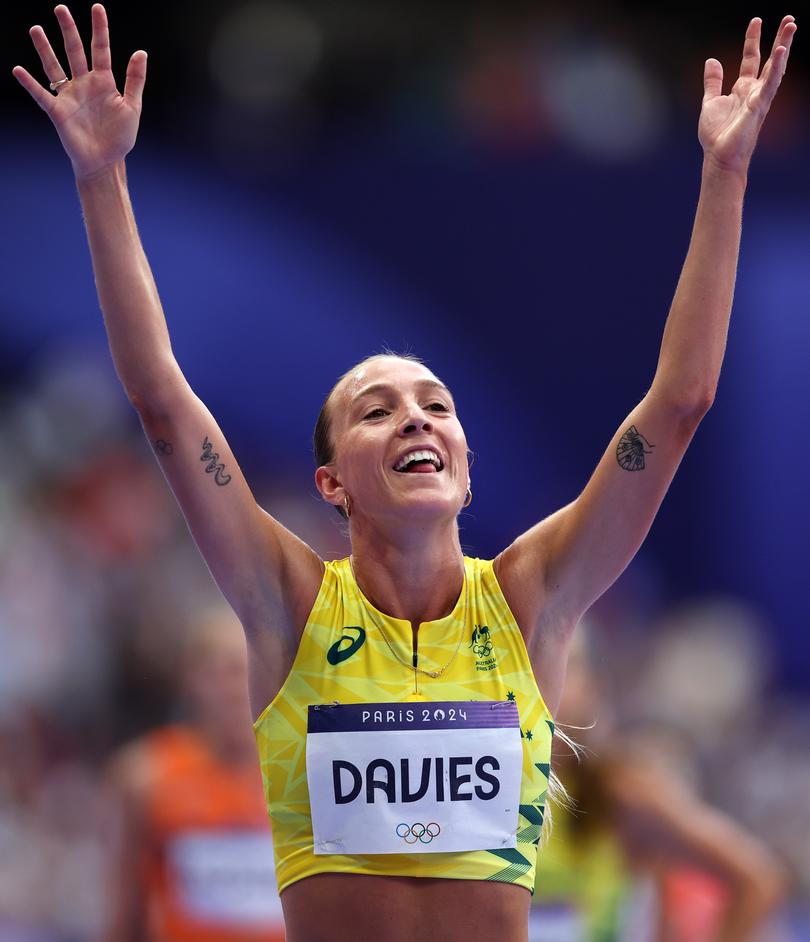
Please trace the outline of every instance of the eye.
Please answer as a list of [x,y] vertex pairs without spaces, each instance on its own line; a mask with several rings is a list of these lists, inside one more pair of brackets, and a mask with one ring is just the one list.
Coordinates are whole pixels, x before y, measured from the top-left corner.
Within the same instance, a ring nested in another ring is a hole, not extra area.
[[427,406],[428,409],[446,412],[449,412],[449,408],[445,404],[441,402],[434,402]]
[[387,410],[381,407],[377,407],[364,415],[364,419],[375,418],[383,416],[388,414]]

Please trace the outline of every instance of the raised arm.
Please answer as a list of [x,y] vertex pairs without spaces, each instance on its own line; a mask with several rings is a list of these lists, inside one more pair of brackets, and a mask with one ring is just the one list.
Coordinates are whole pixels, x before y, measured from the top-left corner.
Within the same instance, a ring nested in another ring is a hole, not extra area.
[[124,159],[136,141],[146,74],[146,52],[136,51],[129,60],[123,96],[118,92],[112,71],[107,16],[102,4],[92,6],[92,62],[89,68],[80,35],[67,6],[57,6],[55,11],[63,37],[71,78],[63,69],[42,27],[33,26],[30,33],[54,96],[19,65],[12,73],[52,120],[72,164],[80,194],[97,287],[115,367],[129,399],[135,407],[161,467],[179,503],[191,531],[217,583],[247,629],[271,626],[280,629],[294,648],[294,633],[318,590],[323,564],[314,552],[258,506],[214,418],[190,388],[174,358],[159,296],[139,237],[127,189]]
[[496,561],[496,569],[507,596],[521,614],[523,631],[531,635],[539,622],[564,637],[588,608],[621,574],[641,545],[700,420],[713,402],[724,354],[737,267],[743,199],[749,163],[761,127],[783,75],[796,26],[791,15],[781,21],[770,57],[761,72],[759,50],[761,21],[756,17],[747,28],[740,75],[727,96],[722,94],[722,66],[713,58],[705,63],[703,103],[699,123],[699,139],[705,153],[700,195],[689,249],[665,327],[657,369],[649,392],[619,427],[583,492],[572,502],[519,537]]

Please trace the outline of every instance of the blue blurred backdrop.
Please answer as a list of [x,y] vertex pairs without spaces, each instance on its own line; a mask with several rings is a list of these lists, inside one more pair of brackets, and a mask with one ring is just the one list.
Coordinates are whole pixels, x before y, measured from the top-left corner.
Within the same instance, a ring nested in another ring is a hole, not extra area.
[[[320,402],[340,371],[385,344],[420,354],[455,390],[476,456],[474,505],[463,521],[465,544],[482,555],[494,554],[517,533],[577,495],[618,424],[645,392],[654,372],[661,332],[685,252],[696,200],[701,156],[695,133],[703,58],[714,54],[735,70],[745,18],[719,9],[709,21],[688,22],[676,12],[634,13],[631,8],[477,4],[467,10],[418,5],[337,3],[171,4],[149,16],[109,3],[116,67],[136,47],[151,52],[142,133],[128,166],[141,232],[162,293],[176,353],[192,385],[217,416],[249,475],[284,475],[312,494],[309,436]],[[805,599],[810,503],[806,498],[808,401],[808,123],[800,36],[786,81],[764,133],[750,179],[734,314],[719,394],[686,457],[641,554],[657,576],[658,602],[708,591],[731,592],[751,602],[770,622],[784,684],[804,685],[810,668]],[[0,345],[5,382],[11,390],[56,350],[105,347],[72,175],[49,123],[7,73],[1,184],[3,205]],[[36,67],[24,30],[32,22],[53,23],[46,5],[25,4],[8,61]],[[764,22],[768,44],[778,19],[776,12]],[[89,11],[76,9],[82,27]]]
[[[701,153],[696,134],[705,58],[716,56],[734,76],[749,14],[763,15],[766,48],[784,11],[715,3],[697,19],[661,4],[292,0],[143,4],[109,0],[114,70],[122,78],[128,54],[143,47],[150,56],[141,132],[127,169],[139,227],[163,300],[176,356],[191,385],[217,418],[260,503],[328,558],[348,552],[344,528],[314,489],[311,433],[320,405],[337,377],[356,361],[387,346],[419,355],[453,388],[472,450],[474,503],[460,517],[464,551],[487,558],[580,492],[613,434],[651,385],[666,317],[689,241],[700,181]],[[96,942],[108,917],[109,841],[99,823],[109,790],[104,768],[120,744],[177,716],[182,640],[221,603],[119,385],[109,356],[73,176],[52,126],[10,74],[16,63],[41,76],[26,30],[40,22],[59,48],[51,5],[31,1],[4,12],[0,197],[0,441],[0,826],[0,941]],[[628,723],[658,718],[690,741],[680,771],[703,796],[777,851],[794,880],[779,914],[784,942],[810,938],[809,806],[810,645],[805,596],[810,549],[808,484],[810,408],[810,223],[808,67],[801,27],[785,80],[764,129],[750,175],[734,310],[720,387],[637,558],[587,616],[611,711]],[[90,5],[72,11],[86,36]]]

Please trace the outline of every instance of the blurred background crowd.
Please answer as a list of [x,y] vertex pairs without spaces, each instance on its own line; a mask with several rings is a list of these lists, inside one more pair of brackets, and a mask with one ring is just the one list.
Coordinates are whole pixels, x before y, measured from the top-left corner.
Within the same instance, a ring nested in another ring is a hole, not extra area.
[[[800,29],[787,74],[755,155],[747,200],[735,309],[720,388],[640,554],[586,619],[603,696],[579,721],[607,722],[618,741],[640,735],[691,789],[769,847],[788,875],[765,940],[810,939],[810,655],[805,600],[810,504],[806,496],[810,274],[808,73],[799,10],[718,5],[700,15],[639,4],[332,2],[167,3],[153,9],[108,2],[115,74],[137,47],[150,53],[141,135],[127,166],[141,232],[160,288],[178,360],[193,388],[217,417],[261,505],[329,559],[347,554],[346,533],[315,492],[309,438],[320,403],[342,370],[385,344],[420,355],[453,388],[475,457],[472,506],[460,518],[464,551],[487,558],[579,492],[614,431],[652,381],[663,324],[687,246],[699,181],[700,151],[696,138],[703,60],[713,55],[735,74],[748,15],[763,15],[767,47],[782,13],[796,13]],[[52,127],[9,74],[18,62],[40,75],[26,29],[40,22],[58,46],[51,6],[26,1],[7,12],[3,30],[2,266],[0,314],[0,942],[96,942],[109,916],[110,821],[116,816],[109,761],[131,739],[184,716],[182,652],[190,632],[223,604],[119,387],[107,352],[71,172]],[[78,26],[86,35],[90,7],[73,6]]]

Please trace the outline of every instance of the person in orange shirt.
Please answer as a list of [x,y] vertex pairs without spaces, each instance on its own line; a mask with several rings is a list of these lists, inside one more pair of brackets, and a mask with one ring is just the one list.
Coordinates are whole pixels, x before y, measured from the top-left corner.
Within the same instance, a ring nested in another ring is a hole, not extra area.
[[272,845],[247,698],[245,645],[238,622],[226,610],[195,626],[182,652],[180,685],[188,719],[153,730],[121,748],[110,763],[109,776],[118,812],[111,847],[111,890],[106,942],[281,942],[284,938],[283,921],[274,872]]

